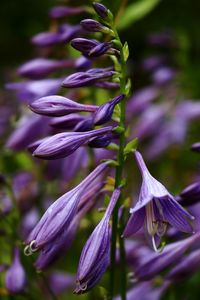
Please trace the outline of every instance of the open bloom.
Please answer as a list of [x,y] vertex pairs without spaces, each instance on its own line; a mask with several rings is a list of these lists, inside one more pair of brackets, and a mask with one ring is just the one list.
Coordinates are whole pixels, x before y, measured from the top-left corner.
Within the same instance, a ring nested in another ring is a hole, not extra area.
[[99,281],[103,274],[106,270],[109,264],[110,250],[110,231],[109,220],[111,216],[114,207],[120,195],[120,189],[116,189],[113,193],[111,198],[110,203],[103,218],[96,227],[87,241],[82,251],[79,263],[77,275],[76,280],[77,284],[75,292],[78,294],[86,292],[90,289]]
[[161,183],[154,178],[149,172],[141,155],[138,151],[135,151],[136,160],[143,178],[143,180],[138,202],[136,203],[135,207],[130,209],[131,216],[126,226],[124,233],[125,236],[129,236],[133,234],[139,230],[145,222],[145,226],[148,233],[151,237],[154,250],[158,251],[155,240],[155,236],[159,237],[163,236],[166,230],[168,224],[172,225],[177,229],[184,232],[193,232],[193,229],[189,221],[194,219],[174,198]]

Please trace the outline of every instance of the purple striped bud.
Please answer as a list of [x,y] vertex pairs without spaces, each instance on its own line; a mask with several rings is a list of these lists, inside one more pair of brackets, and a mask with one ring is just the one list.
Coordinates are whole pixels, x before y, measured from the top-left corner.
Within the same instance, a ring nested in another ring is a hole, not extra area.
[[76,114],[72,114],[61,117],[56,117],[52,119],[51,120],[49,124],[51,126],[54,128],[69,130],[73,129],[79,122],[83,121],[86,117],[82,115]]
[[22,65],[17,71],[20,76],[27,77],[31,79],[40,79],[45,77],[54,71],[64,68],[69,67],[74,67],[75,63],[75,61],[71,59],[72,60],[62,60],[62,61],[46,59],[44,58],[36,58]]
[[32,38],[32,43],[40,47],[47,47],[55,45],[64,43],[68,43],[72,39],[79,33],[81,32],[81,27],[79,26],[74,26],[66,24],[62,24],[64,25],[60,25],[57,32],[46,32],[40,33],[36,35]]
[[83,56],[82,56],[76,60],[75,64],[75,68],[78,70],[85,70],[89,69],[92,65],[92,64],[91,60]]
[[194,219],[175,199],[166,189],[165,187],[150,174],[141,155],[138,151],[135,151],[135,157],[142,176],[143,180],[138,202],[136,203],[135,207],[130,209],[131,216],[126,226],[124,233],[125,236],[130,236],[136,232],[145,224],[146,229],[152,240],[152,245],[155,251],[158,251],[155,239],[157,236],[160,238],[164,235],[168,224],[172,225],[177,229],[184,232],[188,232],[192,233],[193,229],[189,221]]
[[101,43],[95,40],[88,39],[82,38],[76,38],[71,41],[71,46],[77,50],[81,52],[85,55],[88,55],[91,50],[95,47]]
[[103,43],[99,43],[98,45],[91,49],[89,53],[88,52],[88,56],[93,58],[98,57],[107,53],[110,48],[111,48],[112,44],[111,42],[107,42]]
[[90,32],[101,32],[109,34],[111,32],[112,32],[108,27],[104,26],[99,22],[95,20],[91,19],[84,19],[86,20],[82,20],[81,23],[80,23],[83,28],[84,29]]
[[86,12],[86,11],[84,7],[77,7],[61,6],[56,6],[52,8],[51,8],[49,12],[49,17],[53,19],[58,19],[63,18],[67,16],[71,16],[80,14]]
[[30,104],[30,109],[36,113],[43,115],[59,117],[59,116],[63,116],[71,113],[78,112],[95,112],[98,107],[94,105],[87,105],[78,103],[67,98],[62,96],[53,95],[51,96],[43,97],[35,101]]
[[93,116],[93,121],[95,125],[101,125],[111,120],[114,109],[117,104],[124,99],[125,95],[124,94],[120,94],[111,100],[106,103],[105,103],[99,107],[96,111]]
[[26,275],[23,267],[20,261],[20,256],[19,249],[15,247],[13,261],[11,266],[10,267],[7,271],[5,277],[5,285],[7,290],[12,294],[17,294],[23,292],[24,289],[26,285]]
[[112,77],[115,73],[116,72],[109,69],[111,68],[104,68],[106,69],[100,68],[98,69],[91,69],[85,72],[80,72],[70,75],[63,81],[62,86],[68,88],[74,88],[78,87],[89,86],[103,79],[106,79]]
[[110,89],[108,90],[113,89],[119,89],[120,86],[119,83],[106,81],[98,81],[100,82],[96,82],[95,85],[97,87],[105,89]]
[[82,120],[75,126],[74,131],[79,132],[83,132],[87,131],[92,130],[94,126],[92,117],[90,116],[88,117],[87,117]]
[[107,7],[100,3],[98,3],[94,2],[93,5],[94,9],[99,16],[103,19],[108,19],[110,17],[111,13]]
[[193,151],[200,152],[200,142],[196,142],[198,143],[194,143],[191,148]]
[[77,212],[78,206],[82,197],[85,192],[99,177],[104,172],[107,167],[107,163],[103,163],[98,166],[77,186],[73,189],[69,191],[62,196],[58,199],[49,207],[31,233],[28,238],[26,242],[27,245],[24,252],[28,255],[32,254],[32,252],[39,250],[52,241],[60,234],[69,227],[70,224]]
[[185,206],[189,206],[194,204],[200,201],[200,182],[195,182],[187,187],[181,192],[179,200],[180,203]]
[[113,127],[109,126],[111,127],[107,127],[94,130],[85,132],[74,132],[60,133],[50,137],[49,138],[45,138],[43,142],[37,147],[33,153],[33,157],[34,156],[44,159],[56,159],[66,157],[73,153],[75,151],[81,146],[89,142],[91,138],[92,138],[103,135],[111,131]]
[[75,293],[79,294],[84,293],[91,289],[99,281],[106,270],[109,264],[110,256],[110,231],[109,220],[116,203],[120,195],[120,190],[116,189],[113,193],[108,207],[104,216],[96,227],[87,241],[82,251],[79,263],[76,279],[76,286]]

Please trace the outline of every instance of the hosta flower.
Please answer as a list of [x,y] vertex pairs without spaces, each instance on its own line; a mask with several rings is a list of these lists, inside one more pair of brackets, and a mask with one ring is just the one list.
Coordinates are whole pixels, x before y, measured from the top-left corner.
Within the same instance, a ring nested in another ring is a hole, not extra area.
[[103,218],[96,227],[87,241],[82,251],[79,263],[76,280],[76,286],[75,293],[80,294],[88,291],[99,281],[106,270],[109,264],[110,252],[110,231],[109,220],[111,216],[114,207],[118,199],[120,194],[120,190],[116,189],[113,193],[111,198],[110,203]]
[[107,163],[102,163],[91,173],[77,186],[73,189],[69,191],[62,196],[58,199],[49,207],[33,230],[30,234],[26,242],[28,245],[25,249],[26,254],[30,254],[34,251],[40,249],[55,238],[59,234],[68,228],[75,215],[77,211],[78,205],[81,199],[83,194],[87,188],[97,180],[100,175],[104,172],[107,166]]
[[73,129],[79,122],[83,121],[86,117],[86,116],[81,115],[73,113],[72,114],[63,116],[61,117],[56,117],[51,119],[49,123],[49,125],[53,127],[54,128],[69,130]]
[[103,135],[107,133],[111,132],[112,128],[111,126],[107,127],[94,130],[83,132],[73,132],[59,133],[55,135],[48,138],[44,138],[40,143],[38,147],[34,150],[33,155],[33,156],[44,159],[56,159],[66,157],[73,153],[75,151],[81,146],[85,144],[91,140],[92,138]]
[[80,22],[80,23],[83,28],[84,29],[90,32],[99,32],[110,33],[111,31],[108,27],[104,26],[99,22],[95,20],[91,19],[85,19]]
[[39,114],[50,116],[63,116],[71,113],[78,112],[94,112],[96,111],[98,107],[94,105],[92,105],[80,104],[74,101],[62,96],[53,95],[51,96],[43,97],[37,100],[30,104],[30,106],[31,110]]
[[5,277],[5,285],[10,294],[17,294],[23,291],[25,287],[26,283],[26,275],[23,267],[20,261],[20,256],[19,249],[15,247],[13,261],[10,267],[7,271]]
[[122,101],[125,95],[123,94],[117,96],[116,97],[109,101],[104,104],[101,105],[96,111],[93,116],[93,121],[95,125],[101,125],[111,120],[114,109],[117,104],[121,101]]
[[182,205],[186,205],[187,206],[192,205],[199,202],[200,200],[200,182],[196,182],[186,187],[180,194],[180,196],[178,196],[178,200]]
[[20,76],[27,77],[31,79],[38,79],[43,78],[51,73],[56,70],[69,67],[74,67],[75,63],[75,61],[71,59],[65,60],[55,60],[43,58],[37,58],[25,63],[25,64],[19,67],[17,71]]
[[93,6],[97,14],[103,19],[107,19],[109,15],[109,11],[107,7],[100,3],[95,2],[94,1]]
[[100,80],[111,78],[116,72],[111,70],[111,68],[104,68],[106,69],[100,68],[96,68],[98,69],[91,69],[87,71],[83,72],[73,73],[75,74],[70,75],[63,81],[62,86],[68,88],[74,88],[78,87],[89,86],[95,83],[95,82],[102,81]]
[[135,151],[135,155],[137,163],[141,173],[143,180],[138,202],[136,203],[135,207],[130,209],[131,216],[126,226],[124,233],[125,237],[131,235],[138,231],[144,223],[147,231],[150,236],[151,236],[154,249],[157,251],[157,245],[156,247],[155,237],[162,237],[166,230],[168,224],[172,225],[177,229],[184,232],[193,232],[192,225],[191,227],[190,221],[194,219],[174,198],[161,183],[154,178],[149,172],[141,155],[138,151]]
[[89,52],[95,47],[101,43],[96,40],[94,40],[83,38],[76,38],[71,41],[71,46],[77,50],[83,53],[83,55],[84,55],[88,56]]
[[59,5],[61,6],[56,6],[50,9],[49,13],[49,17],[54,19],[58,19],[69,16],[80,14],[85,12],[86,11],[84,7],[75,7],[63,6]]

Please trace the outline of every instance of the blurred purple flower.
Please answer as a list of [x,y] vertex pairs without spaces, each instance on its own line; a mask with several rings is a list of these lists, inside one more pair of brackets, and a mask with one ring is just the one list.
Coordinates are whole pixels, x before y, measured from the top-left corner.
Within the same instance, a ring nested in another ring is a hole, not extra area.
[[198,143],[194,143],[191,148],[193,151],[200,152],[200,142],[196,142]]
[[50,273],[52,274],[48,276],[48,282],[50,287],[54,294],[58,295],[63,293],[70,289],[72,289],[74,285],[74,280],[75,280],[74,276],[67,273],[61,272],[55,271],[57,272]]
[[10,294],[17,294],[23,292],[24,289],[26,285],[26,275],[23,267],[20,261],[20,255],[19,250],[20,249],[16,248],[14,250],[14,255],[12,264],[8,270],[6,271],[5,280],[5,285]]
[[75,7],[63,6],[59,5],[61,6],[56,6],[50,9],[49,13],[49,17],[55,19],[64,18],[64,17],[76,15],[86,12],[86,11],[85,7],[80,7],[82,6]]
[[165,84],[174,79],[175,75],[175,71],[172,69],[168,67],[163,67],[165,66],[161,67],[155,71],[154,72],[152,76],[153,78],[153,82],[157,85],[161,85]]

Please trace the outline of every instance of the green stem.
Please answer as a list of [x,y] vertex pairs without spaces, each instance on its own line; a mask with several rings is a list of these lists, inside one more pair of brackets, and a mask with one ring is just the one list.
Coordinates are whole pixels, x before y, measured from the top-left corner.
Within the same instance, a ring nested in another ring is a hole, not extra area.
[[[115,262],[116,254],[116,248],[117,236],[119,236],[120,252],[120,277],[121,275],[120,281],[121,285],[120,292],[122,300],[126,300],[126,275],[125,258],[125,254],[124,241],[121,235],[123,231],[124,223],[124,216],[121,217],[119,223],[119,229],[118,226],[118,217],[120,205],[122,204],[122,194],[116,205],[113,211],[112,220],[112,226],[111,249],[111,254],[110,277],[110,299],[112,300],[114,295],[116,271],[116,266]],[[120,134],[119,141],[119,147],[117,159],[118,164],[116,168],[115,181],[115,187],[119,187],[122,183],[123,175],[123,171],[125,159],[124,160],[125,137],[125,117],[126,99],[122,99],[124,100],[120,103],[120,119],[119,126],[123,129]],[[114,26],[112,29],[115,33],[115,37],[121,45],[120,57],[121,69],[120,92],[125,94],[126,90],[126,83],[127,79],[126,72],[126,64],[122,50],[122,44],[118,34]]]

